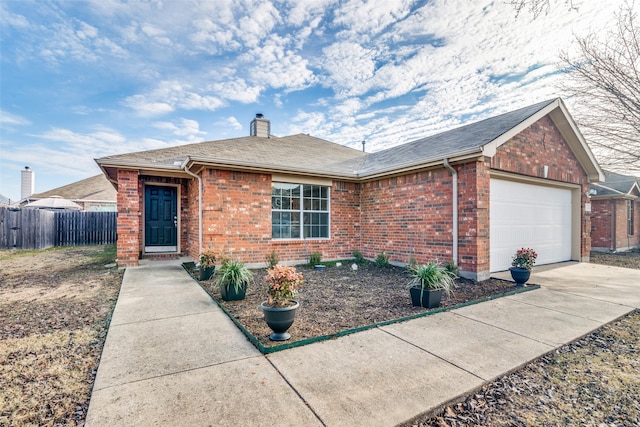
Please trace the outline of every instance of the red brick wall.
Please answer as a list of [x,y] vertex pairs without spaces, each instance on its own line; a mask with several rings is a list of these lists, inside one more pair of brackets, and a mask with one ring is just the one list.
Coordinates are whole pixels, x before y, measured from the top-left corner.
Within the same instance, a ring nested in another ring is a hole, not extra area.
[[590,215],[585,212],[585,204],[590,201],[587,196],[589,189],[589,184],[586,174],[550,118],[545,116],[498,148],[496,155],[490,159],[489,165],[493,169],[511,172],[532,177],[544,178],[544,166],[548,165],[548,174],[547,179],[557,181],[577,184],[581,185],[581,255],[583,260],[588,260],[591,247],[590,233],[591,229]]
[[489,241],[490,234],[489,213],[490,179],[487,165],[483,162],[478,161],[464,164],[457,167],[458,174],[459,212],[459,268],[462,274],[466,272],[478,274],[482,280],[489,272],[490,250]]
[[[206,169],[202,172],[204,190],[203,197],[203,246],[248,263],[263,263],[266,255],[275,250],[278,254],[281,262],[306,260],[310,252],[320,252],[325,259],[350,257],[353,250],[359,247],[359,185],[340,181],[334,182],[331,191],[331,239],[307,240],[271,240],[271,175],[264,174]],[[192,258],[197,259],[198,253],[197,205],[198,195],[197,180],[189,184],[190,206],[194,225],[189,229],[188,252]]]
[[117,246],[118,265],[122,266],[137,266],[140,252],[141,226],[141,210],[139,193],[138,171],[118,170],[118,184],[117,203],[118,207],[117,228],[118,235]]
[[450,172],[442,167],[434,170],[410,174],[398,177],[381,179],[362,184],[361,207],[361,221],[362,241],[360,249],[365,257],[375,258],[378,253],[385,251],[393,262],[407,263],[412,255],[420,262],[436,259],[446,262],[452,258],[452,180]]
[[614,249],[611,238],[612,230],[612,218],[614,201],[607,199],[591,200],[592,206],[591,221],[592,227],[591,236],[593,249],[594,248],[601,250],[610,250]]

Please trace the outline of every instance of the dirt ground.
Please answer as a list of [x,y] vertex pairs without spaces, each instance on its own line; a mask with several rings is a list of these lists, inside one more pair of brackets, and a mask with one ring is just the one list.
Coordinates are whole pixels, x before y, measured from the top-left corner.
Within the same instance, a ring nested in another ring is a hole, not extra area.
[[27,425],[50,426],[75,426],[84,422],[91,392],[110,317],[120,288],[122,275],[115,266],[105,267],[115,261],[115,246],[57,248],[40,251],[0,251],[0,410],[0,426],[22,426]]
[[[297,299],[300,303],[293,326],[287,331],[293,336],[288,343],[314,337],[334,334],[341,331],[421,313],[428,309],[412,306],[409,293],[405,286],[410,280],[404,268],[390,266],[381,268],[371,264],[361,264],[356,271],[351,269],[352,262],[346,262],[340,267],[329,266],[323,271],[315,270],[308,266],[300,266],[296,269],[303,274],[304,284]],[[264,321],[263,314],[259,306],[266,298],[264,277],[266,270],[256,270],[253,281],[248,288],[245,300],[225,302],[221,300],[219,289],[215,282],[215,277],[202,283],[243,326],[265,346],[281,345],[269,340],[270,330]],[[515,290],[513,282],[493,279],[477,283],[459,278],[451,295],[443,295],[441,306],[445,307]]]

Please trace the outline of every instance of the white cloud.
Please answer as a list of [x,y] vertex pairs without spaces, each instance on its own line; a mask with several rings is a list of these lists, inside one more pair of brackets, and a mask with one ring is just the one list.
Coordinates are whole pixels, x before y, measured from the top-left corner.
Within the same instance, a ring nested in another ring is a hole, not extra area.
[[0,125],[5,126],[5,125],[16,126],[23,126],[31,124],[29,120],[21,116],[9,113],[4,110],[0,110]]
[[227,117],[214,123],[215,125],[220,127],[223,128],[228,128],[236,130],[240,130],[244,128],[243,127],[236,117],[230,116],[232,117]]
[[179,108],[189,110],[204,110],[213,111],[221,107],[225,102],[218,97],[210,95],[202,95],[191,90],[191,85],[182,83],[176,80],[162,81],[152,90],[145,94],[138,94],[125,98],[123,104],[133,109],[139,114],[143,116],[148,116],[165,114],[173,111]]
[[202,141],[206,132],[200,130],[199,123],[195,120],[181,118],[177,124],[173,122],[157,122],[153,123],[153,126],[159,129],[168,131],[175,135],[186,139],[184,140],[191,142],[195,142]]

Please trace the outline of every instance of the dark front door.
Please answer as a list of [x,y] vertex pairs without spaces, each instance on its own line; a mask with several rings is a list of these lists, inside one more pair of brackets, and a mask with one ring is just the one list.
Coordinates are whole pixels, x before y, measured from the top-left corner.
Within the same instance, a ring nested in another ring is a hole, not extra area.
[[177,251],[177,191],[176,187],[151,186],[145,186],[145,252],[168,252]]

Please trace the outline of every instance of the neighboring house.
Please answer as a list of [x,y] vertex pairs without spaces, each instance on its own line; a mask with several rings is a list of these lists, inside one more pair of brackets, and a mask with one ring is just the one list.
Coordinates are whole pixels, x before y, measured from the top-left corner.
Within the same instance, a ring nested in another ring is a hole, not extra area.
[[23,206],[31,202],[56,196],[69,200],[79,205],[85,211],[117,211],[116,205],[117,193],[113,185],[109,182],[104,174],[101,174],[41,193],[33,194],[20,202]]
[[596,251],[625,251],[640,246],[640,178],[604,171],[605,178],[604,182],[591,184],[590,192],[591,196],[592,240],[592,249]]
[[321,252],[323,259],[350,258],[356,249],[371,259],[384,250],[395,264],[407,263],[413,255],[420,263],[433,258],[441,261],[456,260],[462,276],[478,280],[488,278],[491,272],[507,269],[517,248],[531,246],[539,253],[538,264],[589,259],[591,220],[585,208],[589,200],[589,184],[603,179],[602,171],[561,99],[554,99],[375,153],[366,153],[303,134],[280,137],[270,135],[270,122],[259,115],[251,122],[250,136],[100,158],[95,160],[118,190],[118,262],[124,266],[136,266],[139,258],[183,254],[196,258],[201,250],[211,248],[255,265],[264,265],[265,255],[275,250],[284,263],[305,262],[311,252]]
[[1,194],[0,195],[0,207],[5,207],[9,206],[13,203],[10,198],[7,197]]

